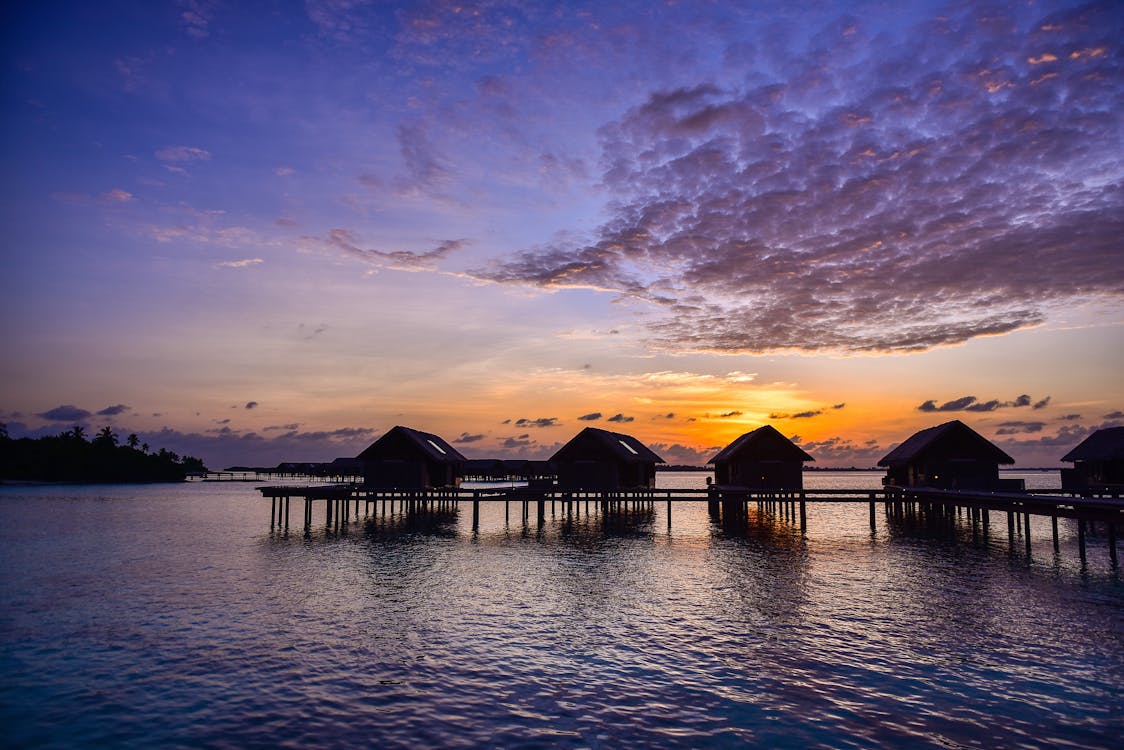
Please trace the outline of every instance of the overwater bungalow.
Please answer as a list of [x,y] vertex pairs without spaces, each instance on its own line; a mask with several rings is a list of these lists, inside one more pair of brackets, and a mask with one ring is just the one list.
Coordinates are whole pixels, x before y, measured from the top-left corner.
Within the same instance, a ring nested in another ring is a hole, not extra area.
[[550,460],[557,472],[559,487],[608,490],[655,487],[656,465],[664,460],[633,436],[587,426],[553,455]]
[[877,465],[887,467],[887,474],[882,483],[888,485],[906,487],[925,487],[943,489],[1002,490],[1018,490],[1019,480],[1001,481],[998,474],[999,464],[1014,464],[1014,459],[985,438],[957,419],[915,433],[879,461]]
[[815,459],[770,425],[766,425],[741,435],[707,462],[715,465],[715,485],[760,490],[800,490],[803,486],[803,463]]
[[395,426],[357,456],[362,463],[365,485],[372,488],[431,489],[456,486],[460,484],[465,457],[439,436],[401,426]]
[[1099,491],[1124,490],[1124,426],[1098,430],[1089,436],[1064,456],[1061,460],[1074,463],[1074,467],[1061,469],[1062,488],[1071,491]]

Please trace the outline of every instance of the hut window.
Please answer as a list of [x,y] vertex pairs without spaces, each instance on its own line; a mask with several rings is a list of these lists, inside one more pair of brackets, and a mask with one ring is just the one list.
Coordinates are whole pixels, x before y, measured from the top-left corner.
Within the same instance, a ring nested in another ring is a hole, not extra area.
[[446,451],[442,448],[434,441],[430,439],[427,439],[427,442],[436,450],[443,455],[447,455]]
[[620,444],[633,455],[639,455],[637,451],[623,440],[619,440]]

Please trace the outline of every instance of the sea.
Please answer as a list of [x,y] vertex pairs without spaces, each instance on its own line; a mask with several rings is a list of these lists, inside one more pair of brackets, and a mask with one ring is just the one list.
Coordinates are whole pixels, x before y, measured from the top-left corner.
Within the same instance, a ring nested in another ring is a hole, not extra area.
[[[805,533],[785,515],[751,509],[740,524],[712,521],[704,502],[675,504],[669,530],[665,502],[612,514],[567,515],[548,505],[543,525],[513,504],[485,503],[475,532],[470,504],[417,516],[381,510],[329,529],[319,508],[312,528],[270,529],[270,504],[247,482],[197,482],[181,484],[0,486],[0,746],[14,748],[1060,748],[1121,748],[1124,734],[1124,585],[1101,525],[1090,531],[1085,562],[1080,561],[1075,521],[1061,520],[1056,552],[1048,519],[1033,518],[1029,553],[1021,533],[1012,547],[999,513],[985,539],[964,519],[939,533],[888,518],[879,507],[873,532],[866,505],[809,503]],[[877,472],[806,472],[808,488],[878,488]],[[660,473],[663,487],[705,487],[706,473]],[[1029,487],[1058,487],[1056,471],[1021,474]]]

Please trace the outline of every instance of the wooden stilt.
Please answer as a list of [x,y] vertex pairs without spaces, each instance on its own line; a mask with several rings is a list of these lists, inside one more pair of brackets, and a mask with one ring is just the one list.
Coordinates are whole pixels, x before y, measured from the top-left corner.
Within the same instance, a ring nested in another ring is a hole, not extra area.
[[1086,564],[1086,521],[1082,519],[1078,519],[1078,542],[1080,559],[1083,566]]

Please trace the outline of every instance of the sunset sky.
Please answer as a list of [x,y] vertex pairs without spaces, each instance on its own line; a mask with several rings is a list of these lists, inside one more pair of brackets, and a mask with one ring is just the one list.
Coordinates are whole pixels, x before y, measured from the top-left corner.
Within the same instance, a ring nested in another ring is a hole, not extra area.
[[670,462],[700,464],[741,433],[767,423],[795,438],[823,466],[869,466],[915,430],[956,418],[996,441],[1023,466],[1051,466],[1094,428],[1124,422],[1124,15],[1123,3],[721,2],[367,2],[363,0],[120,2],[6,3],[2,16],[3,132],[0,417],[12,436],[54,434],[77,424],[139,434],[148,444],[202,457],[211,468],[352,456],[396,423],[438,433],[469,457],[546,457],[585,425],[634,434]]

